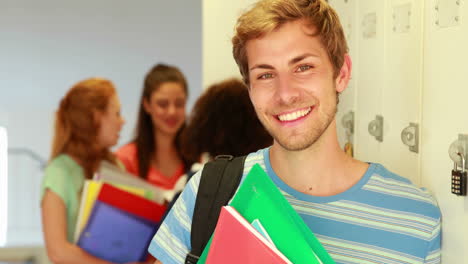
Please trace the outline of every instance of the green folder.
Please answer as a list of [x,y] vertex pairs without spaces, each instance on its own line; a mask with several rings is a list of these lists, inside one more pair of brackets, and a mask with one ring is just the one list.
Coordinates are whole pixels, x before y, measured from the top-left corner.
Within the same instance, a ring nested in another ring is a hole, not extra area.
[[[259,219],[278,249],[292,262],[296,264],[309,264],[314,263],[335,264],[333,260],[320,243],[309,228],[281,193],[263,169],[256,163],[246,177],[231,201],[229,205],[235,208],[247,221],[251,222],[256,219]],[[211,242],[211,238],[202,254],[198,263],[205,263]]]

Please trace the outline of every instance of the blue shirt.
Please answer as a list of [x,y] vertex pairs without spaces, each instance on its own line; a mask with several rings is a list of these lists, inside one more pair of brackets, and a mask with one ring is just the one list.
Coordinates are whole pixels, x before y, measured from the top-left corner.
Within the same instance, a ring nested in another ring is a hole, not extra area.
[[[312,196],[296,191],[283,182],[272,169],[269,158],[269,148],[248,155],[244,168],[244,177],[255,163],[259,164],[267,173],[293,207],[311,229],[336,263],[383,263],[387,264],[414,263],[440,263],[441,223],[441,215],[435,199],[425,190],[414,185],[408,180],[389,171],[379,164],[372,163],[358,183],[340,194],[323,197]],[[191,180],[175,204],[151,242],[149,252],[164,264],[183,263],[191,247],[190,237],[191,223],[201,172],[198,172]]]

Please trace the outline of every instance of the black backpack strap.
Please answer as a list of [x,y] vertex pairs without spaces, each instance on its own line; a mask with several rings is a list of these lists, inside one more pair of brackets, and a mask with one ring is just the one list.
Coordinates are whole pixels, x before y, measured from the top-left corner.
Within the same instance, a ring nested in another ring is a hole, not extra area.
[[199,258],[210,238],[215,228],[220,213],[221,207],[227,204],[234,194],[242,178],[244,163],[246,156],[235,157],[228,155],[221,155],[216,157],[214,161],[209,162],[205,164],[202,173],[199,186],[192,220],[191,233],[191,241],[192,251],[186,256],[185,264],[196,264]]

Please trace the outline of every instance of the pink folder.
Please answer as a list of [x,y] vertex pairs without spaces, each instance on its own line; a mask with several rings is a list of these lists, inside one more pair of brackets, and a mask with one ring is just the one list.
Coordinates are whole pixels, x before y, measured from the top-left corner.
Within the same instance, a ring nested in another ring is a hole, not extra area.
[[245,264],[281,264],[292,263],[268,241],[246,220],[232,207],[228,206],[224,206],[221,211],[214,233],[212,243],[207,257],[206,264],[236,264],[240,263]]

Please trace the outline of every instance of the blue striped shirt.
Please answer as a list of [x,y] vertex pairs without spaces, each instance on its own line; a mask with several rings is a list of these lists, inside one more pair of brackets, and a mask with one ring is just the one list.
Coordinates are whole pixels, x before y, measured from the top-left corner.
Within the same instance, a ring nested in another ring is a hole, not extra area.
[[[372,163],[360,181],[349,189],[337,195],[322,197],[312,196],[296,191],[284,183],[273,171],[269,159],[269,148],[248,155],[244,168],[244,177],[255,163],[259,164],[268,174],[286,198],[311,229],[336,263],[381,263],[390,264],[413,263],[440,263],[441,223],[441,215],[435,199],[425,190],[414,185],[408,180],[389,171],[379,164]],[[201,172],[198,172],[191,180],[168,215],[151,242],[149,252],[164,264],[183,263],[191,247],[190,237],[191,223]]]

